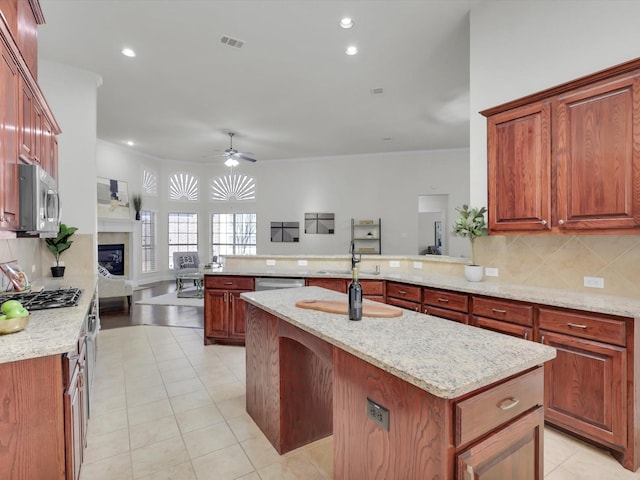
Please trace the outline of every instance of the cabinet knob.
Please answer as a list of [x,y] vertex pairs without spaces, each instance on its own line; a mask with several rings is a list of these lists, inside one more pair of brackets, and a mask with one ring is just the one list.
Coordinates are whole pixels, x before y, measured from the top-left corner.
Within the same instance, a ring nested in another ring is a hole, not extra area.
[[519,404],[519,399],[518,399],[514,397],[510,397],[505,399],[498,404],[498,407],[502,410],[508,410],[515,407],[515,406]]
[[563,225],[565,222],[564,220],[560,219],[558,222],[559,225]]
[[547,223],[547,221],[543,219],[543,220],[540,221],[540,222],[542,225],[546,225]]
[[449,301],[448,299],[439,297],[437,300],[438,300],[438,302],[444,303],[448,303]]

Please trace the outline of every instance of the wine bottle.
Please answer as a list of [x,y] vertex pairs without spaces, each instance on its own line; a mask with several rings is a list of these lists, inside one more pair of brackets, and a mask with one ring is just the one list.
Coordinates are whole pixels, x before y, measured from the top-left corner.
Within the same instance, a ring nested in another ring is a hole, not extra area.
[[350,320],[362,320],[362,286],[358,280],[358,268],[355,266],[352,270],[353,273],[352,280],[348,288],[348,311]]

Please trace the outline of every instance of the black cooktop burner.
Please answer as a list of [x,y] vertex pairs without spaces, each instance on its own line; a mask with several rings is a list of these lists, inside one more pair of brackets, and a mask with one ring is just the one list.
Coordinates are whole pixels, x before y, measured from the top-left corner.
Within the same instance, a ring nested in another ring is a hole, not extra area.
[[0,296],[0,301],[2,302],[13,299],[19,300],[27,310],[40,310],[54,308],[77,306],[82,290],[78,288],[70,288],[66,289],[46,290],[39,292],[34,292],[18,293],[11,295],[4,295]]

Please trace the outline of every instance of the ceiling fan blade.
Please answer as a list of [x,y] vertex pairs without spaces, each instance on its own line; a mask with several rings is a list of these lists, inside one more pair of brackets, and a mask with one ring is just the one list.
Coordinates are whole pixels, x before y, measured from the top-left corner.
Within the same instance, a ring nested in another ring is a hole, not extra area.
[[244,153],[239,152],[234,155],[234,157],[235,157],[252,162],[256,162],[257,160],[248,156]]

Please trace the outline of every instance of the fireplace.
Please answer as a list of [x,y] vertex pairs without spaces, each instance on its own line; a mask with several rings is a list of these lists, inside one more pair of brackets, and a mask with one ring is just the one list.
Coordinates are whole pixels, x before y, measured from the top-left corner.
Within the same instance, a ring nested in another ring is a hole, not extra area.
[[124,275],[125,271],[125,262],[124,251],[125,247],[124,244],[103,244],[98,246],[98,263],[106,268],[112,275]]

